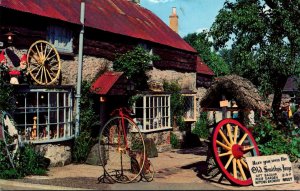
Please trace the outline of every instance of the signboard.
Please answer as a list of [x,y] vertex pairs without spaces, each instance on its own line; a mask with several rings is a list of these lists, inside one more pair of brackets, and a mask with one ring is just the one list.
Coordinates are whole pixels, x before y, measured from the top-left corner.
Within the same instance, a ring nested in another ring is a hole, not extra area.
[[223,100],[225,101],[220,101],[220,107],[227,107],[228,105],[228,100]]
[[282,155],[274,155],[264,156],[246,157],[246,160],[249,167],[251,176],[253,181],[253,185],[256,186],[272,185],[277,184],[291,183],[294,182],[294,177],[292,167],[292,165],[289,159],[288,155],[284,154]]

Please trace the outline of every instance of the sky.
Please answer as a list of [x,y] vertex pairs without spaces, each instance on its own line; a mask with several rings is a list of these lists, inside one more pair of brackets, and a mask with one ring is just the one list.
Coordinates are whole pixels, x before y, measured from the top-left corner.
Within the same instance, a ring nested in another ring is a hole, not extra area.
[[219,11],[223,6],[225,0],[140,0],[141,6],[151,11],[155,14],[169,26],[169,17],[172,11],[172,7],[176,7],[176,11],[179,18],[179,34],[182,38],[188,34],[196,32],[201,32],[202,30],[209,29],[214,21]]

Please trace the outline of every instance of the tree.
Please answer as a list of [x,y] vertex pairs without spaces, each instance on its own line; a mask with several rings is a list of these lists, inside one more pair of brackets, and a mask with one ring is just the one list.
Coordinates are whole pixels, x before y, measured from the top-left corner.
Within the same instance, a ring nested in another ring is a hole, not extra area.
[[151,67],[149,63],[152,61],[158,60],[158,56],[154,55],[152,55],[142,47],[138,46],[134,48],[134,49],[123,54],[117,54],[117,57],[113,65],[114,70],[117,71],[122,71],[128,79],[132,80],[136,84],[136,88],[139,90],[143,90],[147,89],[147,80],[148,78],[145,72],[152,68]]
[[222,57],[212,50],[213,44],[208,39],[208,33],[205,31],[198,33],[193,33],[189,34],[183,38],[186,42],[190,44],[198,53],[200,58],[213,70],[216,76],[218,76],[225,75],[229,73],[229,67],[222,58]]
[[228,42],[232,41],[232,62],[234,68],[234,72],[247,78],[257,85],[260,85],[260,89],[265,93],[274,93],[274,98],[272,104],[273,113],[276,120],[279,112],[282,91],[288,77],[292,75],[299,75],[300,31],[299,25],[300,23],[300,0],[293,1],[289,0],[234,0],[232,1],[226,0],[223,7],[219,12],[212,26],[210,31],[213,38],[214,46],[216,49],[225,47]]

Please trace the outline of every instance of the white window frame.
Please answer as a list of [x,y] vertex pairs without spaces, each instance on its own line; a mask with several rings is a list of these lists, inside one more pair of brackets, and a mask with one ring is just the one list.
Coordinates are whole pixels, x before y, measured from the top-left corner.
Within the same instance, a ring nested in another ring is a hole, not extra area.
[[[15,94],[20,96],[17,100],[18,102],[22,101],[23,104],[21,106],[17,107],[13,115],[16,122],[16,128],[22,132],[24,142],[41,143],[52,142],[56,142],[68,140],[74,138],[74,131],[72,119],[73,119],[72,113],[73,111],[73,99],[71,90],[57,89],[30,89],[29,91],[23,92],[18,92]],[[37,117],[36,120],[36,135],[37,135],[34,139],[26,137],[26,132],[33,128],[34,124],[32,118],[32,114]],[[45,96],[43,98],[47,104],[43,104],[39,103],[41,96]],[[18,119],[24,121],[24,123],[18,123]],[[50,136],[50,132],[53,131],[51,138]],[[32,106],[29,102],[34,103]],[[54,132],[56,132],[56,137],[54,133]],[[19,100],[23,98],[24,100]]]
[[138,99],[142,99],[141,103],[143,104],[138,106],[136,101],[133,105],[133,110],[135,114],[138,110],[142,112],[142,118],[139,119],[135,118],[134,120],[137,124],[140,129],[141,132],[154,132],[162,130],[172,129],[171,124],[171,120],[170,99],[170,94],[150,94],[152,95],[146,94],[148,95],[143,95]]
[[73,35],[72,30],[69,29],[65,27],[55,25],[51,25],[47,27],[47,39],[50,43],[54,45],[58,52],[65,53],[73,53]]
[[184,101],[184,121],[188,122],[192,122],[196,121],[196,94],[182,94]]

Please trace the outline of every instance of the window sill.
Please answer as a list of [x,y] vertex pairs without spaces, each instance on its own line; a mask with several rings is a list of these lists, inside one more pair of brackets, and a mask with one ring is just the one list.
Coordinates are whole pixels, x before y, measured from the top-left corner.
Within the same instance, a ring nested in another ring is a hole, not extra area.
[[52,143],[57,142],[61,142],[73,139],[75,137],[73,134],[72,136],[64,137],[61,138],[47,139],[31,140],[24,140],[25,143],[40,144]]

